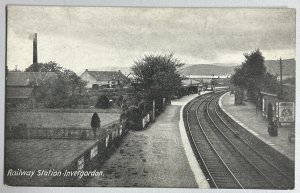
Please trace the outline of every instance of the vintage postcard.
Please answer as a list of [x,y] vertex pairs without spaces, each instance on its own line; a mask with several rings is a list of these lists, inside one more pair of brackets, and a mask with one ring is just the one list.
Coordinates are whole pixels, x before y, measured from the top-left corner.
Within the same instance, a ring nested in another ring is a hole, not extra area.
[[235,189],[261,189],[286,190],[295,188],[295,142],[296,10],[291,8],[179,8],[28,6],[8,5],[7,10],[7,31],[5,87],[5,129],[4,184],[10,186],[72,187],[113,187]]

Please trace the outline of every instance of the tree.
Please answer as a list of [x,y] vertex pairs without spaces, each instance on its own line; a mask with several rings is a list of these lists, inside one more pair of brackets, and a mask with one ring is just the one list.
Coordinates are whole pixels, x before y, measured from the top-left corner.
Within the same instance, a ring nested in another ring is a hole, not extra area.
[[289,78],[288,78],[284,80],[283,81],[284,84],[288,84],[295,85],[296,82],[295,77],[291,77]]
[[264,81],[263,88],[264,90],[272,93],[276,93],[278,92],[279,84],[277,80],[277,77],[276,76],[269,73],[266,73],[264,77],[263,83]]
[[181,86],[181,78],[179,73],[177,70],[185,64],[180,61],[172,55],[174,54],[169,54],[165,55],[146,55],[141,59],[134,62],[135,64],[131,69],[134,75],[136,84],[135,85],[136,89],[143,92],[145,97],[149,99],[154,99],[158,97],[166,97],[171,96],[172,93]]
[[96,108],[101,108],[106,109],[110,107],[110,105],[108,97],[105,95],[101,95],[98,99],[98,100],[96,104]]
[[47,63],[35,63],[31,64],[28,68],[25,69],[25,72],[61,72],[63,71],[63,67],[62,67],[58,64],[52,61],[51,61]]
[[34,87],[34,88],[33,92],[37,103],[42,103],[45,107],[49,108],[53,108],[62,107],[68,95],[66,84],[64,79],[59,77],[58,78],[56,74],[52,76],[48,76],[42,80],[41,80],[37,83],[32,83],[32,87]]
[[[45,79],[37,85],[33,85],[35,88],[34,92],[37,102],[43,103],[45,107],[52,108],[69,107],[78,106],[78,101],[76,96],[81,95],[83,90],[87,83],[87,82],[83,80],[74,72],[68,69],[65,69],[58,64],[52,61],[47,63],[35,63],[26,68],[25,72],[53,72],[56,76],[50,76]],[[78,91],[78,93],[75,92]]]
[[126,125],[127,129],[138,130],[139,130],[143,129],[142,124],[142,111],[136,106],[130,106],[126,111],[125,115],[126,119]]
[[94,136],[95,137],[96,137],[96,133],[97,127],[99,130],[100,126],[100,119],[97,113],[95,111],[94,113],[91,120],[91,126],[93,130]]
[[264,64],[264,58],[261,53],[259,49],[257,49],[249,54],[245,53],[244,56],[245,56],[245,60],[242,64],[241,66],[235,68],[234,74],[232,75],[231,80],[234,85],[237,86],[242,89],[246,89],[249,97],[256,100],[260,92],[264,85],[264,82],[266,74],[266,68]]
[[75,94],[76,89],[77,89],[79,94],[81,94],[83,89],[87,84],[87,82],[85,81],[74,72],[70,70],[66,69],[63,72],[63,74],[71,90],[72,96],[76,95]]

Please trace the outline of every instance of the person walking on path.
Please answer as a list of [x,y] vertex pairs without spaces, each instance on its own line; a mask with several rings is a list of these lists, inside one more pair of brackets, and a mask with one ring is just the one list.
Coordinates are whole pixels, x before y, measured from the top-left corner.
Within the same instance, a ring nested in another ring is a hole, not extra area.
[[95,139],[96,137],[96,132],[98,128],[99,130],[100,126],[100,119],[97,113],[95,111],[94,113],[91,120],[91,126],[93,130],[94,136]]

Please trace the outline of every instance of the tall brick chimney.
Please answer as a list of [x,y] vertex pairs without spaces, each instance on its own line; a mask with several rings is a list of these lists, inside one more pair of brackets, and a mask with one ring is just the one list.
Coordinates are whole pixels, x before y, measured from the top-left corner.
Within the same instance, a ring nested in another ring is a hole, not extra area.
[[37,47],[37,33],[35,33],[33,39],[33,64],[38,62],[38,58]]

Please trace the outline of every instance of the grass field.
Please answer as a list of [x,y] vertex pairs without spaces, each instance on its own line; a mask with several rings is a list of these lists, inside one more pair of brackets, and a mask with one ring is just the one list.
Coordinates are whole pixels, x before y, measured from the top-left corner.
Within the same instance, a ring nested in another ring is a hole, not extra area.
[[[57,139],[53,140],[49,139],[5,139],[5,170],[11,169],[18,170],[16,169],[29,170],[50,170],[48,169],[60,170],[69,164],[82,153],[97,142],[94,140],[71,140]],[[27,127],[58,128],[91,128],[90,124],[93,113],[72,113],[50,112],[6,112],[6,126],[16,126],[22,123],[27,125]],[[27,185],[40,186],[49,182],[50,177],[41,177],[35,176],[32,178],[25,176],[19,176],[15,177],[6,177],[5,184],[14,185]],[[119,120],[120,114],[118,113],[98,113],[101,121],[101,126],[103,126],[113,122]]]
[[[6,112],[6,126],[16,126],[24,122],[28,127],[38,127],[57,128],[61,127],[66,128],[90,128],[91,118],[94,113],[69,113],[49,112]],[[120,113],[98,113],[101,121],[102,126],[118,120],[119,120]]]
[[[7,169],[37,170],[48,170],[50,169],[59,170],[71,163],[74,159],[95,143],[95,141],[91,140],[41,140],[35,139],[31,140],[25,139],[10,139],[5,141],[5,165]],[[49,177],[36,177],[34,178],[22,177],[6,177],[6,182],[12,185],[41,185],[46,182],[49,181]]]

